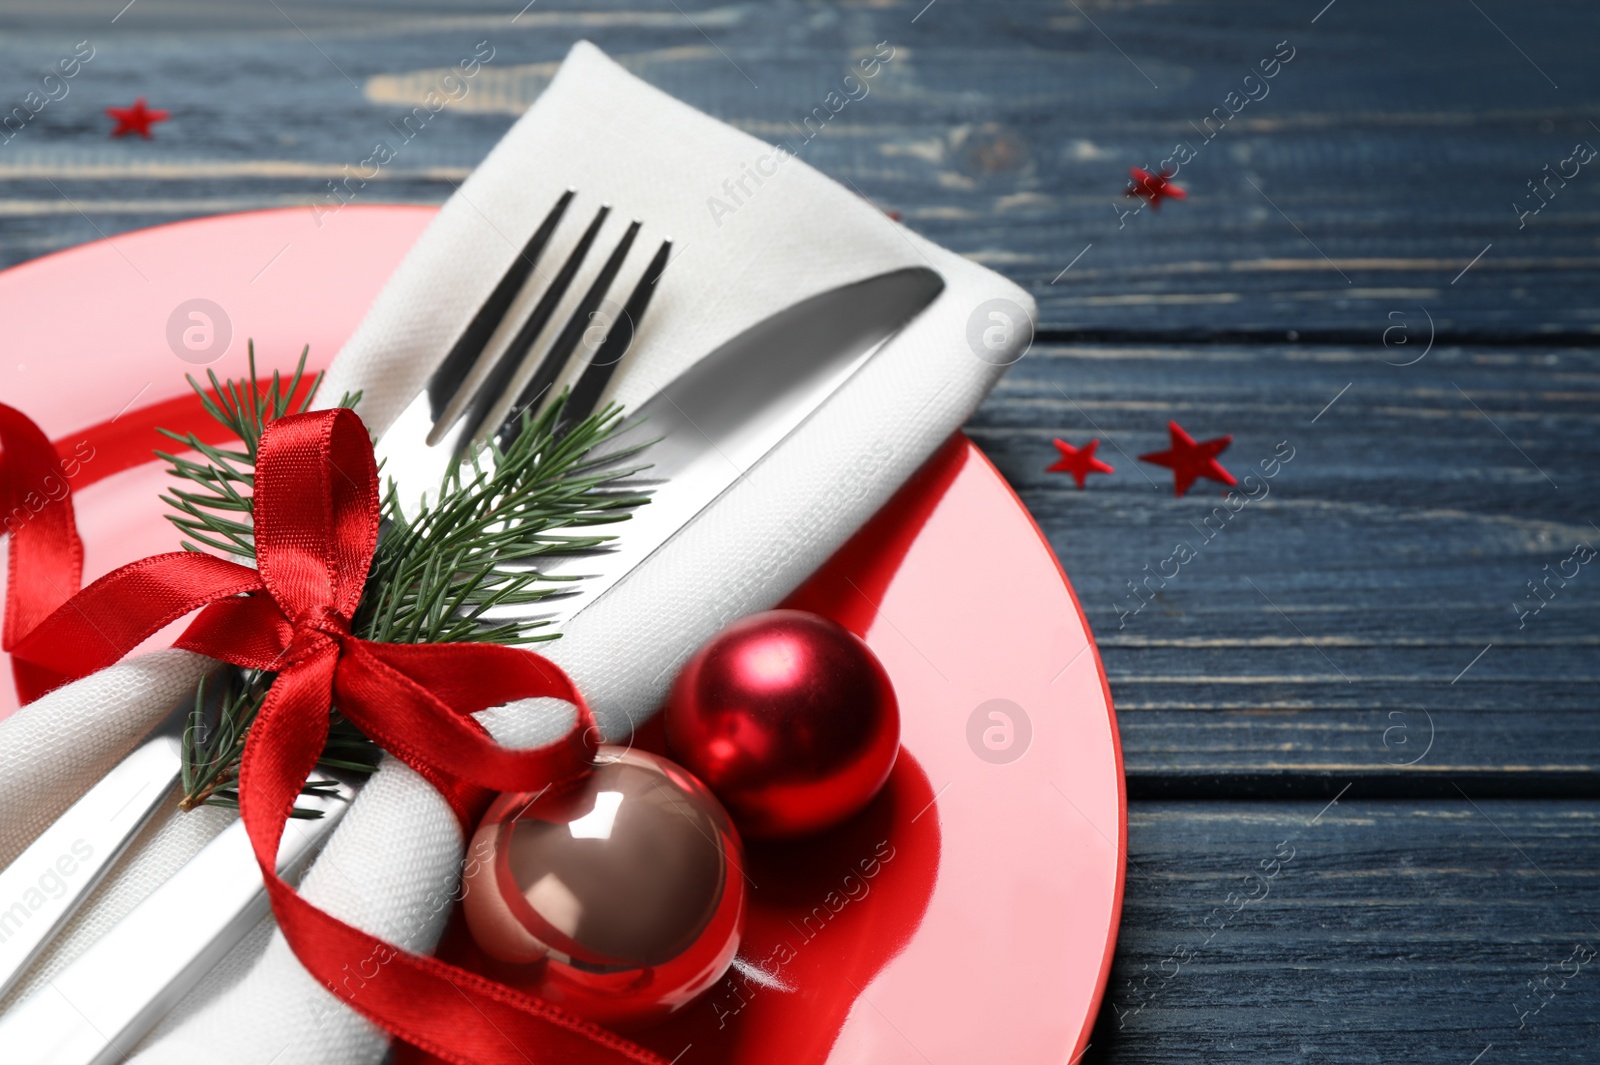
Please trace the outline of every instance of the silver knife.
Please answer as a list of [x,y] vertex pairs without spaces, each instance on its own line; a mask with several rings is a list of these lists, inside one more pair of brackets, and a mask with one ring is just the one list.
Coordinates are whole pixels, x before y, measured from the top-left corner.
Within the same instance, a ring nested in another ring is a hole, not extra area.
[[[561,626],[588,607],[667,542],[801,424],[893,335],[942,292],[943,278],[928,268],[905,268],[828,290],[764,319],[706,355],[628,416],[633,426],[607,444],[607,452],[648,444],[648,450],[632,459],[651,466],[635,483],[650,490],[650,503],[634,511],[613,545],[591,553],[541,559],[539,571],[564,577],[582,576],[573,593],[489,613],[495,621],[515,618]],[[424,493],[435,490],[453,457],[456,430],[431,447],[425,443],[431,414],[427,395],[421,395],[380,441],[377,452],[406,506],[414,506]]]
[[[561,626],[602,596],[660,548],[804,422],[888,341],[942,292],[943,278],[928,268],[906,268],[841,286],[793,305],[760,322],[708,354],[628,416],[634,426],[612,439],[607,451],[648,443],[650,449],[638,459],[651,465],[640,483],[651,490],[651,503],[635,511],[613,547],[585,555],[550,559],[540,569],[556,576],[584,575],[572,594],[500,611],[529,621]],[[101,940],[111,944],[79,959],[54,981],[99,987],[119,1016],[133,1018],[119,1044],[130,1047],[162,1014],[153,1004],[172,1005],[249,929],[238,913],[265,905],[265,892],[249,856],[233,863],[208,866],[202,876],[214,886],[197,888],[187,865]],[[433,426],[429,395],[425,391],[404,411],[379,442],[377,453],[408,509],[436,489],[454,456],[460,425],[430,446],[425,442]],[[53,993],[48,985],[0,1019],[0,1043],[8,1065],[98,1065],[110,1059],[84,1055],[85,1044],[59,1042],[52,1034],[56,1008],[34,1002]],[[114,988],[96,984],[96,971],[131,972],[147,966],[149,942],[159,942],[160,915],[197,889],[244,901],[186,919],[189,931],[165,982],[139,980]],[[299,823],[311,833],[333,827],[324,820]]]
[[[237,819],[64,970],[0,1018],[0,1050],[7,1065],[111,1065],[124,1059],[147,1033],[268,912],[268,901],[243,823]],[[318,820],[291,819],[287,824],[277,857],[278,875],[290,878],[299,873],[340,819],[354,793],[349,786],[323,777],[336,788],[301,797],[297,805],[322,811]]]
[[181,708],[52,824],[0,874],[0,998],[9,992],[47,943],[57,934],[126,848],[146,820],[167,797],[180,774],[182,756],[177,731],[188,712]]

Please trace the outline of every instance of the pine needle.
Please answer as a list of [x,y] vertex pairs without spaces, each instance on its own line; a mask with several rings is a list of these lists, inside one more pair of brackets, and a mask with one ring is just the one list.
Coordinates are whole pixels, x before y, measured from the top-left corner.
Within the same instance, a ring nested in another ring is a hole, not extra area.
[[[384,527],[351,630],[365,640],[403,643],[483,642],[520,645],[559,637],[543,623],[491,618],[497,607],[531,604],[572,590],[574,579],[543,575],[539,562],[592,550],[615,538],[593,530],[625,520],[648,498],[621,483],[644,466],[622,466],[642,448],[598,453],[624,425],[621,408],[610,406],[563,431],[559,423],[565,395],[537,415],[524,411],[522,431],[507,447],[487,443],[451,472],[413,519],[406,518],[391,480],[381,502]],[[309,409],[323,376],[318,373],[303,390],[307,350],[286,380],[276,372],[264,387],[258,378],[251,344],[248,381],[222,381],[208,372],[210,390],[189,378],[209,414],[238,438],[241,447],[217,447],[188,434],[163,433],[199,458],[157,452],[180,485],[162,496],[187,550],[217,552],[254,562],[252,479],[261,436],[275,419]],[[183,806],[237,805],[238,768],[246,740],[275,674],[227,666],[210,687],[200,686],[184,739]],[[361,775],[374,770],[381,751],[334,709],[320,768]],[[354,406],[360,396],[346,396],[339,405]],[[322,786],[309,783],[302,793],[313,794]],[[297,809],[296,816],[317,816],[314,811]]]

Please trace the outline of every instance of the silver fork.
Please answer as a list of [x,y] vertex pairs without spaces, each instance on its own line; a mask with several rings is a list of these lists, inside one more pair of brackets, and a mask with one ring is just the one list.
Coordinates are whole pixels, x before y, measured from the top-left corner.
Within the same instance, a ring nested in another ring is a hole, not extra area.
[[[609,313],[605,299],[642,225],[636,219],[629,226],[555,336],[544,346],[536,347],[577,276],[611,210],[602,204],[501,353],[489,352],[489,343],[555,234],[575,195],[571,189],[561,196],[428,381],[427,386],[380,439],[376,453],[401,488],[408,511],[417,502],[407,488],[436,485],[472,445],[493,434],[504,444],[520,430],[522,412],[539,407],[563,372],[586,348],[593,353],[569,392],[561,419],[568,425],[592,413],[622,357],[626,354],[671,254],[671,240],[663,240],[620,310]],[[512,400],[511,386],[531,369],[531,375]]]
[[[493,434],[504,440],[517,432],[524,411],[537,408],[566,368],[588,357],[563,410],[562,425],[589,415],[631,343],[670,255],[671,241],[663,241],[615,316],[603,314],[604,304],[642,225],[633,220],[553,338],[541,344],[611,211],[603,204],[553,277],[532,280],[544,289],[501,353],[489,348],[558,232],[576,193],[569,189],[556,202],[432,375],[426,388],[378,442],[379,457],[404,460],[404,484],[435,484],[473,443]],[[180,706],[142,744],[70,808],[0,874],[0,908],[36,894],[40,876],[50,877],[51,894],[42,908],[0,909],[0,996],[4,995],[57,934],[143,826],[164,806],[178,777],[182,758],[179,740],[190,711]],[[260,890],[211,907],[202,920],[185,919],[184,936],[206,946],[206,964],[143,973],[135,994],[111,995],[96,982],[93,965],[74,965],[64,977],[82,973],[84,994],[69,1002],[62,978],[0,1017],[0,1045],[20,1049],[6,1040],[7,1031],[55,1031],[52,1045],[30,1060],[85,1063],[117,1060],[252,927],[262,905]],[[249,860],[242,823],[234,822],[90,949],[121,953],[144,941],[154,953],[182,954],[172,941],[171,900],[196,897],[191,884],[213,876],[218,861]],[[357,786],[329,779],[330,793],[312,804],[322,810],[320,820],[294,822],[277,859],[281,871],[299,866],[334,827]],[[505,409],[511,385],[531,367],[531,378]]]

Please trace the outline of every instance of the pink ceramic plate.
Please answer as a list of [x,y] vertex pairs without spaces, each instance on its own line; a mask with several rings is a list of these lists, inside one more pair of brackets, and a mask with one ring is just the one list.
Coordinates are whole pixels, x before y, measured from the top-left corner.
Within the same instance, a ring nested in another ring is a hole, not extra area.
[[[855,822],[805,845],[751,849],[752,913],[741,955],[765,975],[733,975],[687,1014],[637,1037],[682,1064],[739,1062],[1066,1065],[1083,1050],[1105,984],[1121,905],[1126,814],[1117,732],[1104,675],[1081,609],[1043,537],[1006,483],[966,439],[958,436],[789,603],[830,614],[866,638],[890,672],[902,703],[904,752],[887,791]],[[177,543],[156,496],[166,478],[148,455],[155,425],[198,426],[183,374],[211,368],[223,377],[244,375],[246,338],[254,338],[261,367],[287,369],[307,343],[315,366],[326,366],[433,213],[431,208],[349,207],[317,225],[310,212],[294,209],[212,218],[133,233],[50,256],[0,274],[0,304],[7,329],[0,398],[34,417],[66,453],[86,439],[95,450],[73,479],[89,578]],[[15,709],[9,675],[0,676],[0,717]],[[464,957],[470,950],[453,937],[444,948]]]

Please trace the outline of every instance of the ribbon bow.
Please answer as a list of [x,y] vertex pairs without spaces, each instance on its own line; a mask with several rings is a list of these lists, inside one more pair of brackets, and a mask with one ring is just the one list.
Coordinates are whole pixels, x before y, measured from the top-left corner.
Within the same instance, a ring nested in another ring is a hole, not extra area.
[[[327,739],[330,706],[440,789],[468,833],[492,791],[529,791],[578,779],[587,771],[595,743],[593,718],[574,684],[554,663],[527,650],[491,644],[407,645],[377,643],[354,637],[350,628],[378,541],[379,473],[365,426],[352,410],[338,409],[281,418],[262,437],[255,476],[254,519],[258,570],[194,551],[152,556],[108,574],[50,613],[12,646],[13,659],[54,684],[78,678],[113,663],[160,628],[200,607],[205,608],[174,645],[240,666],[277,673],[245,745],[238,785],[241,813],[281,930],[306,969],[355,1010],[407,1042],[456,1065],[527,1065],[529,1050],[541,1061],[661,1063],[657,1055],[546,1003],[432,958],[401,951],[309,904],[275,874],[275,858],[286,820]],[[576,706],[576,722],[566,735],[543,747],[515,750],[499,746],[470,715],[514,699],[556,697]],[[377,967],[351,988],[347,969],[351,962]]]

